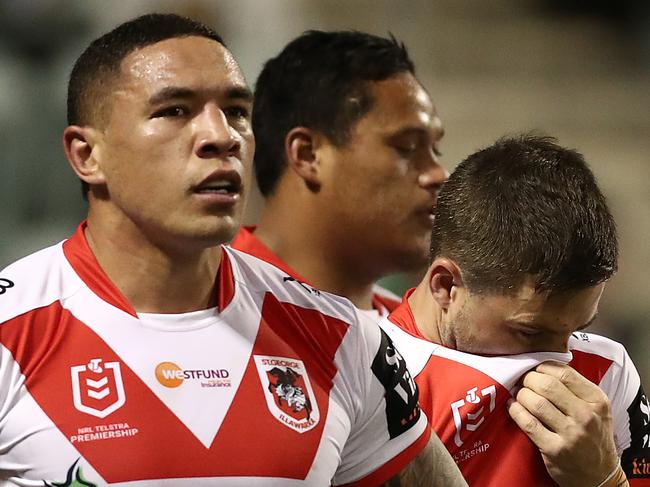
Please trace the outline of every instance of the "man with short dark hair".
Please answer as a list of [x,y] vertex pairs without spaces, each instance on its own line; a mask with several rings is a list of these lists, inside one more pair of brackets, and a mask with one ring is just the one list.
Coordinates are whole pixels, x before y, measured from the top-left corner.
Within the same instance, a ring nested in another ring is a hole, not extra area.
[[416,77],[413,64],[404,46],[395,40],[352,31],[338,32],[309,31],[289,43],[280,54],[266,63],[256,83],[253,123],[257,144],[255,167],[258,184],[266,200],[257,229],[242,229],[232,246],[281,266],[293,275],[322,289],[347,297],[360,308],[385,314],[399,303],[399,299],[374,285],[376,280],[392,272],[418,270],[426,265],[430,237],[431,217],[437,193],[447,174],[440,164],[438,146],[443,135],[442,124],[429,95]]
[[237,231],[249,182],[254,143],[251,125],[252,95],[234,58],[213,30],[180,16],[151,14],[129,21],[93,42],[77,61],[69,84],[69,125],[64,132],[64,149],[71,166],[83,182],[89,205],[87,218],[70,239],[15,262],[0,273],[0,483],[22,485],[169,485],[253,486],[405,485],[466,485],[444,446],[429,442],[430,432],[417,404],[417,389],[387,336],[348,301],[304,286],[268,263],[223,246]]
[[[359,307],[376,316],[394,309],[400,302],[396,299],[386,299],[374,284],[375,280],[391,272],[412,270],[427,264],[433,213],[437,193],[446,174],[439,162],[439,145],[443,132],[440,120],[427,93],[414,75],[413,64],[402,45],[394,40],[357,32],[311,32],[300,35],[265,65],[257,82],[253,124],[257,139],[255,170],[266,201],[258,227],[243,229],[234,241],[233,246],[281,267],[293,277],[316,287],[348,297]],[[611,430],[584,421],[575,425],[593,443],[611,444]],[[579,447],[566,450],[568,476],[575,472],[574,462],[587,469],[592,464]],[[607,399],[601,395],[599,407],[608,411]]]
[[[617,269],[618,246],[614,221],[592,174],[580,153],[558,146],[552,138],[528,136],[505,138],[465,159],[453,172],[439,196],[434,219],[429,270],[417,288],[408,292],[403,302],[382,325],[396,343],[420,386],[422,406],[435,429],[454,457],[470,485],[493,486],[513,485],[614,486],[629,485],[648,485],[650,473],[638,467],[650,461],[650,410],[637,372],[623,346],[604,337],[581,332],[594,321],[605,283]],[[607,434],[589,435],[596,430]]]

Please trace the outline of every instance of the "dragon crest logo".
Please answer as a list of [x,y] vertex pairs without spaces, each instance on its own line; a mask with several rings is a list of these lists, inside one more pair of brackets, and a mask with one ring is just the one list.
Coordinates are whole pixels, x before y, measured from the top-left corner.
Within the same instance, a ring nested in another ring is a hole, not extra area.
[[300,433],[308,431],[317,425],[320,418],[317,404],[314,399],[314,394],[303,362],[297,359],[281,357],[261,356],[253,356],[264,392],[267,405],[272,415],[282,423]]

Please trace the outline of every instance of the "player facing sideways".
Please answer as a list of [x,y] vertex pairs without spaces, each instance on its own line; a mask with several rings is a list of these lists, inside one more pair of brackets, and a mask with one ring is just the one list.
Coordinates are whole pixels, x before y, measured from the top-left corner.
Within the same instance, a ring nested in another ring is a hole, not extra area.
[[[282,268],[296,279],[349,298],[359,307],[384,312],[397,306],[399,302],[382,299],[373,286],[374,280],[390,272],[415,268],[428,258],[432,212],[438,191],[447,174],[439,164],[439,144],[443,133],[440,120],[427,93],[414,76],[413,64],[404,47],[393,39],[385,39],[359,32],[314,32],[303,34],[287,45],[280,54],[266,63],[256,84],[253,124],[257,142],[255,173],[266,200],[258,229],[242,229],[233,243],[234,247],[257,256]],[[572,476],[577,462],[584,470],[592,467],[592,458],[585,458],[580,446],[566,443],[567,475]],[[611,430],[593,426],[588,421],[575,424],[594,443],[610,444]],[[545,397],[563,391],[562,386],[553,382]],[[456,379],[441,375],[440,380],[451,381]],[[600,408],[607,413],[607,403]],[[599,400],[608,403],[603,395]]]
[[310,31],[290,42],[280,54],[266,63],[256,83],[253,126],[256,137],[255,173],[265,202],[257,228],[243,228],[233,243],[234,247],[274,263],[293,275],[319,288],[347,297],[362,309],[373,309],[383,315],[399,304],[399,298],[374,285],[376,280],[392,272],[424,269],[427,263],[432,213],[437,193],[447,174],[439,162],[438,146],[443,134],[442,125],[430,96],[415,76],[414,66],[404,46],[397,41],[359,32],[332,32]]
[[66,157],[83,184],[88,201],[88,216],[71,238],[20,260],[0,272],[0,482],[4,485],[164,485],[257,486],[402,485],[465,485],[453,461],[439,441],[434,452],[424,414],[420,414],[415,385],[386,335],[346,300],[302,286],[275,267],[241,252],[220,247],[236,233],[249,184],[254,142],[251,126],[252,95],[236,62],[217,34],[199,23],[173,15],[151,14],[126,22],[90,44],[74,65],[69,85],[68,125],[63,136]]
[[503,139],[467,157],[453,172],[439,195],[432,234],[431,265],[420,285],[407,293],[403,302],[382,325],[393,338],[421,389],[420,401],[434,428],[454,457],[470,485],[485,486],[523,485],[546,486],[618,486],[629,485],[650,485],[649,465],[650,409],[637,372],[623,346],[607,338],[581,331],[594,321],[605,283],[617,269],[617,241],[615,224],[591,171],[579,153],[559,146],[552,138],[528,135]]

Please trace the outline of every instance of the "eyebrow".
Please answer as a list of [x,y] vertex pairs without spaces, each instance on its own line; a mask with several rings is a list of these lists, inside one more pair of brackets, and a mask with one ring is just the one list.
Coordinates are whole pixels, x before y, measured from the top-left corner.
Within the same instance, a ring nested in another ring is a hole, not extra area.
[[[424,127],[420,126],[407,126],[391,134],[388,134],[388,139],[398,138],[402,136],[415,135],[429,135],[430,130]],[[437,128],[433,130],[433,132],[438,140],[442,139],[445,133],[444,128]]]
[[[576,329],[574,333],[585,329],[592,325],[596,321],[599,316],[597,312],[590,320],[581,326]],[[507,320],[508,323],[516,325],[525,327],[529,327],[535,323],[523,321],[515,320]],[[548,329],[544,327],[537,327],[542,332],[548,331]]]
[[[189,99],[197,96],[197,91],[190,88],[169,86],[161,89],[152,95],[148,100],[150,105],[156,105],[172,99]],[[234,86],[227,89],[224,94],[227,99],[237,99],[248,102],[253,102],[253,94],[250,89],[244,86]]]

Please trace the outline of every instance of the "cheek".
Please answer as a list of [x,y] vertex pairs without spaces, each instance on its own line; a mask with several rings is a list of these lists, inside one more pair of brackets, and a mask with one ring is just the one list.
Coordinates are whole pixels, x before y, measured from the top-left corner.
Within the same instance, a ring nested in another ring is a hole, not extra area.
[[480,308],[476,310],[472,310],[470,305],[461,309],[454,318],[452,327],[458,349],[469,353],[486,354],[502,353],[506,349],[509,342],[509,338],[505,334],[498,321],[489,316],[486,316],[486,311],[481,312]]

